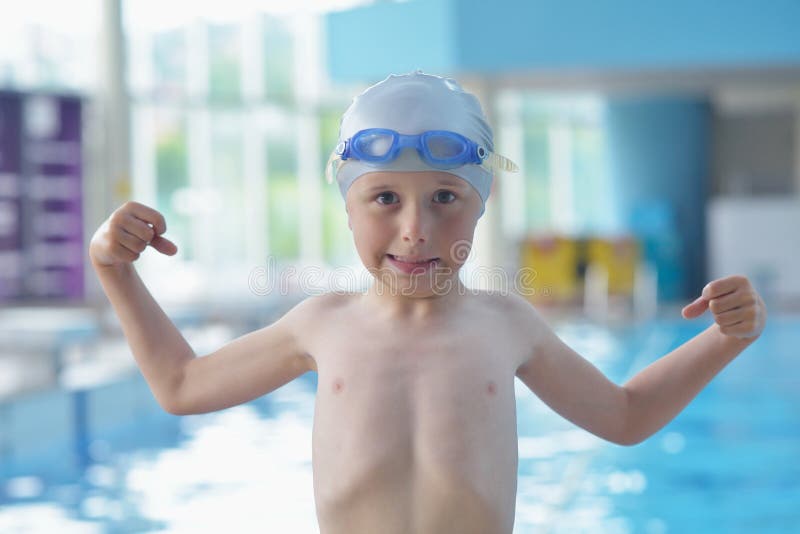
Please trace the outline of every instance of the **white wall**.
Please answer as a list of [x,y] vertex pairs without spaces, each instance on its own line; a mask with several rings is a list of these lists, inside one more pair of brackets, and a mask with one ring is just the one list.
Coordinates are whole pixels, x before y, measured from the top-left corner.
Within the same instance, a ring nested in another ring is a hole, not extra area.
[[758,289],[777,302],[800,302],[800,198],[759,197],[755,198],[718,198],[711,201],[708,208],[708,262],[712,279],[732,274],[744,274],[751,278]]

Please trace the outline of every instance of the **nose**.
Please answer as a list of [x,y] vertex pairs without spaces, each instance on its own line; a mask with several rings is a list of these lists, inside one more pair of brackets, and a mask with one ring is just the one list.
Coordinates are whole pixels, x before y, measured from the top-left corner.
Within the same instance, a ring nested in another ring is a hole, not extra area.
[[428,212],[426,208],[413,201],[405,206],[401,215],[401,229],[403,241],[412,245],[419,243],[424,243],[427,241],[430,225]]

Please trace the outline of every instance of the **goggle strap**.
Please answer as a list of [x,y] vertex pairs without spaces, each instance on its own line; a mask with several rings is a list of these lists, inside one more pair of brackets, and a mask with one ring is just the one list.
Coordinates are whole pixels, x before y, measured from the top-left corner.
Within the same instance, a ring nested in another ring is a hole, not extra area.
[[518,166],[511,160],[503,156],[487,150],[488,155],[483,164],[491,169],[503,170],[503,171],[515,173],[519,171]]
[[334,151],[330,156],[327,162],[325,170],[325,175],[327,183],[329,184],[333,183],[335,176],[334,166],[337,160],[341,161],[341,156]]

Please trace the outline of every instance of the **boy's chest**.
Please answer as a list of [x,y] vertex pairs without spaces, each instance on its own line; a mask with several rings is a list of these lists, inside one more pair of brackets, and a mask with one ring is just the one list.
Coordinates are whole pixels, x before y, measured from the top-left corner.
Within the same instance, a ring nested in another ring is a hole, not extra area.
[[455,325],[415,329],[392,326],[383,328],[352,324],[325,339],[314,354],[319,375],[317,393],[321,400],[355,410],[360,406],[366,411],[411,410],[417,418],[436,411],[456,416],[467,409],[495,404],[513,391],[513,378],[520,357],[519,348],[508,332],[486,325],[470,330]]
[[325,480],[357,486],[374,476],[405,477],[418,468],[458,483],[479,486],[503,469],[512,473],[516,464],[516,426],[514,396],[514,376],[518,349],[507,332],[484,325],[472,331],[449,327],[432,328],[414,332],[396,329],[357,328],[353,325],[329,337],[317,350],[318,384],[314,428],[315,477],[321,484]]

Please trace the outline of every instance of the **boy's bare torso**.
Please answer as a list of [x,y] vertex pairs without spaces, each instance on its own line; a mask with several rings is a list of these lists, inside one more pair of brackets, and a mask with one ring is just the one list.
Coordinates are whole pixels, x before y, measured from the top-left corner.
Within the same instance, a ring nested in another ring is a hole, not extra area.
[[422,321],[382,317],[363,303],[363,295],[324,295],[312,309],[305,344],[319,374],[313,432],[313,468],[315,501],[322,534],[399,533],[511,533],[514,517],[518,460],[514,387],[515,371],[529,355],[513,322],[506,297],[468,293],[442,315]]

